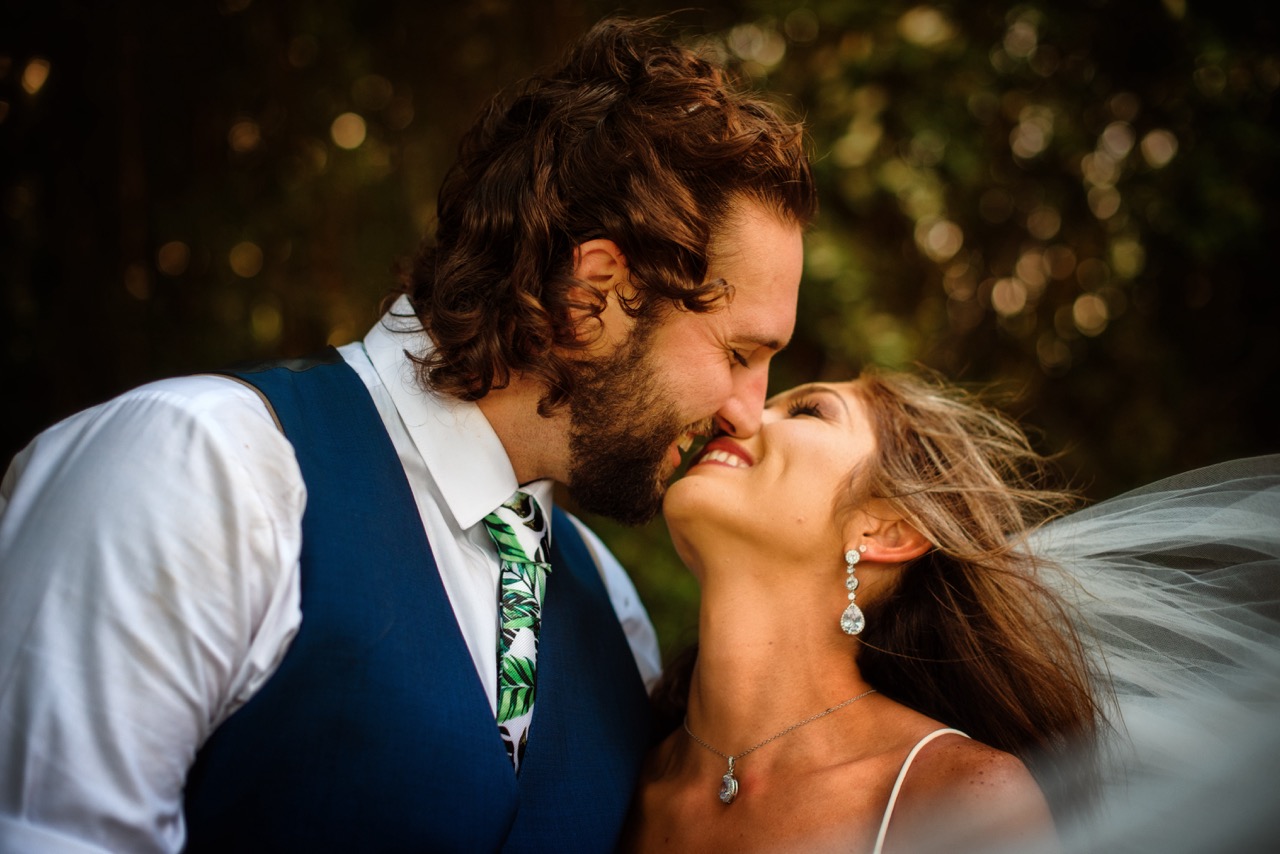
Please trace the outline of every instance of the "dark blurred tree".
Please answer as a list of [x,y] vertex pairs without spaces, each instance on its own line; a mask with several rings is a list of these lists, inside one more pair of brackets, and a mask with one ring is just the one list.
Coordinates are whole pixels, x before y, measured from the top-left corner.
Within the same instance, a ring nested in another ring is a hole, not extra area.
[[756,3],[754,20],[728,32],[727,47],[774,89],[787,93],[807,111],[818,157],[824,213],[810,243],[803,338],[818,345],[787,366],[797,376],[845,376],[864,363],[923,363],[951,377],[1013,384],[1029,421],[1046,429],[1050,448],[1070,447],[1069,464],[1096,497],[1181,469],[1277,446],[1270,422],[1280,356],[1274,329],[1280,304],[1275,286],[1276,194],[1280,146],[1274,106],[1280,71],[1273,14],[1259,2],[1196,10],[1181,2],[915,4],[847,1],[802,5]]
[[434,193],[461,131],[486,97],[548,59],[587,22],[576,3],[552,9],[502,1],[436,6],[416,2],[222,3],[87,4],[68,2],[7,4],[0,27],[0,157],[6,218],[2,240],[6,395],[24,402],[19,415],[5,420],[5,456],[49,420],[150,378],[217,365],[244,356],[294,352],[363,334],[390,283],[395,260],[411,251],[430,220]]
[[[1015,392],[1014,412],[1042,431],[1045,449],[1068,448],[1067,467],[1095,498],[1221,458],[1278,450],[1272,402],[1280,392],[1277,192],[1279,47],[1270,3],[1193,4],[1180,0],[922,3],[893,0],[745,0],[706,4],[674,16],[678,26],[807,117],[824,209],[809,238],[798,335],[773,372],[776,390],[812,377],[847,378],[865,364],[926,365],[958,380],[1001,383]],[[371,323],[402,259],[430,227],[435,194],[458,137],[487,97],[545,63],[612,5],[586,0],[466,3],[224,0],[195,4],[15,1],[0,10],[0,325],[6,407],[0,450],[6,459],[45,424],[143,381],[250,357],[297,353],[358,338]],[[634,575],[669,650],[688,640],[697,589],[670,550],[661,521],[633,531],[593,519]],[[641,2],[623,11],[650,15],[668,4]]]

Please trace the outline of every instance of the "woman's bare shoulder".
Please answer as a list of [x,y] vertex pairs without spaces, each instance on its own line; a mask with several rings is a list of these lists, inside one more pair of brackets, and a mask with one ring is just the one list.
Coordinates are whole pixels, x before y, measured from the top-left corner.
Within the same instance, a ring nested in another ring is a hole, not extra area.
[[1013,794],[1019,791],[1030,790],[1038,795],[1040,791],[1034,779],[1022,761],[1012,754],[956,733],[946,733],[936,738],[922,749],[909,772],[914,788],[923,791],[982,799]]
[[969,850],[968,845],[995,850],[1004,845],[1015,846],[1027,840],[1040,845],[1054,840],[1053,820],[1042,791],[1024,763],[1014,755],[957,734],[945,734],[925,745],[914,761],[904,781],[895,810],[889,840],[915,837],[921,830],[944,832],[949,842],[959,850]]

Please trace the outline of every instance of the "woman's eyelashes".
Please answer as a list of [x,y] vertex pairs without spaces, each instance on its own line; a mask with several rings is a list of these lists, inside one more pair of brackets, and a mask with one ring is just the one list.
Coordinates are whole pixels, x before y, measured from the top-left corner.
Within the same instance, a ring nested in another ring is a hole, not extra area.
[[787,410],[788,417],[808,416],[822,418],[824,415],[820,405],[817,401],[809,398],[798,398],[789,403]]

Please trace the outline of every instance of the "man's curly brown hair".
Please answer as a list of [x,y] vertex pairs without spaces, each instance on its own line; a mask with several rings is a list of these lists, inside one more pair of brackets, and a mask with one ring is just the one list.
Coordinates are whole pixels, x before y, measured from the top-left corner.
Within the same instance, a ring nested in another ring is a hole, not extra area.
[[569,400],[576,375],[567,354],[590,343],[572,316],[598,317],[605,299],[587,300],[573,277],[573,249],[585,241],[608,237],[625,256],[636,295],[622,306],[633,317],[651,321],[667,308],[706,312],[732,294],[724,281],[706,281],[708,246],[742,200],[760,204],[784,221],[805,227],[816,213],[816,195],[800,124],[784,117],[776,107],[738,87],[723,68],[667,37],[661,20],[637,21],[613,18],[594,25],[557,68],[494,98],[465,136],[439,195],[435,241],[425,241],[402,288],[435,342],[434,352],[417,360],[423,387],[472,401],[506,385],[515,371],[541,379],[547,389],[539,409],[545,414]]

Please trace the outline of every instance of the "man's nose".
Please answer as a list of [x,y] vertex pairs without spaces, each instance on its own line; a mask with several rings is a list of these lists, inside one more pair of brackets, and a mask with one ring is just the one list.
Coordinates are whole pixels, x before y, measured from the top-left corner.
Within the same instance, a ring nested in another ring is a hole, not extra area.
[[768,380],[768,366],[755,370],[742,372],[736,380],[731,395],[717,412],[715,418],[718,429],[735,438],[747,438],[758,432],[762,423],[763,409]]

